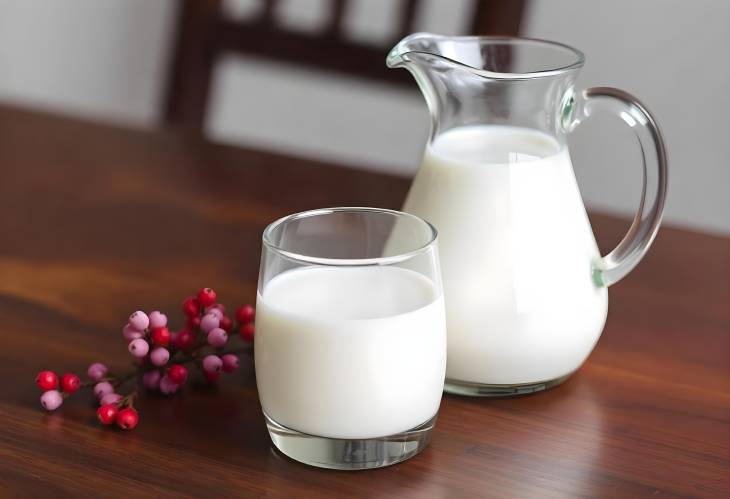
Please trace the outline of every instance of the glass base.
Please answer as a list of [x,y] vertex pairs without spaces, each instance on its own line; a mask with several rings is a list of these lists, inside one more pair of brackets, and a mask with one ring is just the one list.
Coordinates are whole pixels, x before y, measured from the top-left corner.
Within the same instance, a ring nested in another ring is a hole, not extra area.
[[383,467],[409,459],[421,451],[428,444],[437,416],[410,430],[390,436],[367,439],[339,439],[309,435],[285,427],[279,424],[264,413],[267,426],[271,439],[276,447],[283,453],[294,460],[317,467],[344,470],[357,470]]
[[529,394],[543,391],[556,386],[560,384],[570,377],[572,373],[552,380],[532,383],[518,384],[484,384],[467,382],[456,380],[446,379],[444,387],[444,391],[452,394],[479,397],[505,397]]

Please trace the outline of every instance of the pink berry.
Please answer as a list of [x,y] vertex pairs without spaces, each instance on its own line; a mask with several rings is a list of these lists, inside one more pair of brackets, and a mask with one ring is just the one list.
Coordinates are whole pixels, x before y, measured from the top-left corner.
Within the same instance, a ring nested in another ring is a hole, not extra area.
[[144,335],[141,331],[137,331],[134,327],[127,323],[123,328],[122,332],[123,336],[127,341],[131,341],[138,338],[140,338]]
[[186,316],[191,317],[197,316],[200,312],[200,305],[195,297],[189,297],[184,300],[182,307],[183,311]]
[[208,307],[214,304],[216,301],[217,296],[214,290],[210,288],[203,288],[198,292],[197,296],[197,300],[199,304],[203,307]]
[[149,328],[157,328],[166,327],[168,319],[167,319],[166,315],[158,311],[154,311],[149,314]]
[[227,373],[234,372],[239,366],[239,359],[237,355],[231,354],[227,354],[222,356],[221,361],[222,359],[222,370]]
[[136,410],[130,408],[126,408],[119,411],[116,417],[116,422],[117,426],[124,430],[130,430],[136,427],[139,421],[139,416]]
[[76,374],[72,373],[65,373],[61,378],[61,389],[66,393],[71,394],[76,392],[80,388],[81,384],[81,380]]
[[42,371],[36,376],[35,381],[39,388],[44,391],[53,390],[57,388],[59,383],[58,377],[56,373],[51,371]]
[[161,366],[166,365],[170,357],[170,353],[166,348],[162,347],[157,347],[152,350],[150,356],[150,360],[153,365],[157,366]]
[[174,394],[179,389],[179,385],[175,383],[166,375],[163,375],[161,379],[159,388],[161,393],[168,395]]
[[214,314],[207,314],[202,317],[201,321],[200,326],[203,332],[207,333],[219,326],[219,318]]
[[216,303],[208,307],[208,311],[210,311],[214,309],[216,309],[220,310],[223,314],[225,314],[226,308],[222,303]]
[[187,379],[188,373],[187,369],[183,365],[175,364],[170,367],[167,372],[168,378],[174,383],[180,385],[184,384]]
[[135,330],[140,331],[144,331],[149,325],[149,319],[147,315],[142,311],[136,311],[130,315],[129,319],[129,323]]
[[109,404],[100,406],[97,411],[97,417],[100,422],[104,425],[109,425],[113,423],[116,419],[117,415],[119,411],[116,405]]
[[63,398],[61,394],[58,390],[53,389],[44,392],[40,398],[40,402],[44,409],[50,411],[54,411],[63,404]]
[[183,330],[178,332],[175,338],[175,344],[176,348],[184,351],[188,351],[195,347],[195,337],[191,331],[187,330]]
[[109,393],[100,398],[100,403],[101,405],[105,405],[112,404],[116,405],[119,401],[121,401],[123,397],[119,394],[115,393]]
[[146,340],[139,338],[141,339],[136,339],[130,342],[128,346],[129,351],[134,357],[139,358],[146,356],[149,350],[149,345]]
[[255,334],[255,327],[253,323],[248,323],[240,327],[240,335],[243,340],[247,342],[253,342]]
[[104,377],[105,377],[108,372],[108,368],[103,364],[98,362],[90,365],[87,371],[87,376],[93,381],[98,381]]
[[100,399],[104,396],[110,393],[114,393],[114,388],[112,384],[108,382],[104,381],[105,382],[100,382],[95,385],[93,391],[95,396]]
[[239,323],[244,324],[251,322],[255,319],[255,309],[251,305],[247,304],[238,308],[235,315],[236,319]]
[[222,367],[222,362],[221,358],[216,355],[208,355],[203,358],[202,365],[204,372],[211,373],[219,373]]
[[226,343],[228,339],[228,336],[224,329],[219,328],[215,328],[210,331],[207,336],[207,340],[208,344],[215,348],[219,348],[223,347]]
[[158,389],[161,377],[162,377],[161,373],[157,370],[153,370],[145,373],[142,377],[143,385],[148,389],[153,391]]
[[217,316],[220,321],[224,315],[224,313],[218,308],[210,308],[208,309],[207,310],[207,314],[212,314]]

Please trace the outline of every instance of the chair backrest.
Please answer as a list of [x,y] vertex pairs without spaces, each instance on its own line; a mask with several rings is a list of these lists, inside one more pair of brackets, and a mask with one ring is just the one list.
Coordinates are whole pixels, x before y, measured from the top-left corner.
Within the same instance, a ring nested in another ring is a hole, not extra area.
[[[210,82],[217,57],[223,53],[242,53],[378,81],[411,85],[412,81],[405,72],[388,70],[384,63],[385,55],[395,42],[412,31],[418,10],[425,2],[418,0],[401,0],[395,21],[395,36],[381,44],[358,42],[348,37],[344,25],[344,18],[351,3],[347,0],[330,0],[326,21],[322,29],[314,33],[291,30],[277,22],[275,11],[278,0],[259,0],[262,6],[254,15],[239,21],[225,17],[222,0],[182,0],[177,31],[177,40],[171,74],[168,80],[166,123],[200,134],[203,126]],[[476,0],[474,4],[471,29],[471,34],[518,35],[525,0]]]

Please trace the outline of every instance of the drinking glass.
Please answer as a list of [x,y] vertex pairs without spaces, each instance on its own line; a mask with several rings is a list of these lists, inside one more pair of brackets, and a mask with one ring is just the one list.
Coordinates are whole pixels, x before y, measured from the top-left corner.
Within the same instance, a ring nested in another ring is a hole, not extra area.
[[432,225],[413,215],[385,209],[344,207],[306,211],[277,220],[264,230],[257,298],[257,330],[255,338],[255,361],[258,392],[270,436],[275,446],[291,458],[315,466],[340,469],[378,468],[408,459],[427,446],[436,418],[444,383],[446,360],[446,333],[444,304],[437,248],[437,233]]

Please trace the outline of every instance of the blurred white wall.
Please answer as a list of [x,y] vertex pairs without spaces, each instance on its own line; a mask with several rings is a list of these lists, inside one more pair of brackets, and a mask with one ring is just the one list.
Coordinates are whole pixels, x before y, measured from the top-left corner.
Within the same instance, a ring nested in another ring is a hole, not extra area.
[[[562,0],[534,0],[525,28],[530,36],[559,40],[582,49],[587,56],[587,63],[578,82],[579,86],[615,86],[633,93],[653,111],[661,127],[667,144],[670,164],[670,184],[665,220],[683,225],[728,233],[730,229],[730,157],[727,153],[730,128],[730,2],[725,0],[620,0],[606,1]],[[576,130],[571,141],[571,152],[583,197],[592,207],[632,215],[639,196],[640,167],[637,163],[637,149],[622,123],[597,118],[595,123],[587,122]]]
[[[621,87],[639,96],[657,115],[669,145],[671,176],[666,222],[730,234],[730,169],[724,153],[730,112],[730,65],[726,52],[730,42],[730,3],[713,0],[661,0],[594,2],[575,0],[531,0],[524,31],[526,35],[559,40],[579,47],[589,59],[578,86],[609,85]],[[176,2],[169,0],[0,0],[0,100],[134,126],[155,127],[159,120],[163,87],[169,61]],[[426,111],[418,93],[246,58],[228,57],[217,68],[206,131],[215,140],[329,159],[348,164],[406,175],[415,173],[426,132]],[[589,206],[613,213],[632,214],[638,197],[640,173],[631,136],[615,120],[595,119],[579,128],[571,139],[571,149],[583,196]],[[353,37],[376,40],[389,35],[387,17],[395,0],[359,0],[347,23]],[[461,31],[471,0],[430,0],[418,19],[416,29],[453,33]],[[280,14],[287,23],[314,30],[321,19],[316,15],[324,0],[289,0]],[[241,11],[251,0],[233,0]]]
[[0,0],[0,100],[128,125],[155,127],[159,117],[162,85],[166,76],[174,16],[175,0]]

